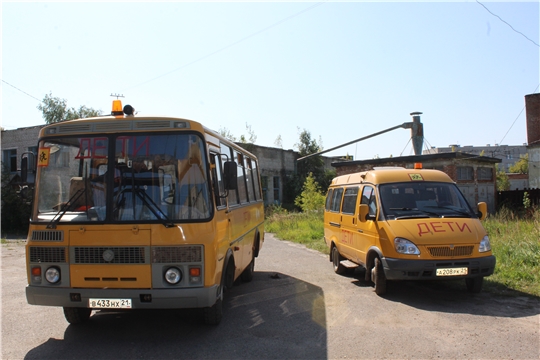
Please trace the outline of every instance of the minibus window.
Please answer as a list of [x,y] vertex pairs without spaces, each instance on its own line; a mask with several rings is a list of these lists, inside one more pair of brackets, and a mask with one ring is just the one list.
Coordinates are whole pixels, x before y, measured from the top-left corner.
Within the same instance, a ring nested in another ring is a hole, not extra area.
[[368,205],[369,209],[369,216],[376,216],[377,208],[377,206],[375,194],[373,187],[369,186],[365,186],[363,189],[362,193],[362,197],[361,204],[365,204]]
[[356,187],[351,187],[353,188],[348,188],[345,190],[342,209],[342,213],[347,214],[353,214],[354,216],[358,195],[358,188]]
[[341,201],[343,192],[343,188],[338,188],[334,189],[332,198],[331,211],[335,212],[339,212],[340,210]]
[[331,203],[332,199],[333,189],[329,189],[328,193],[327,194],[325,208],[328,212],[331,208]]

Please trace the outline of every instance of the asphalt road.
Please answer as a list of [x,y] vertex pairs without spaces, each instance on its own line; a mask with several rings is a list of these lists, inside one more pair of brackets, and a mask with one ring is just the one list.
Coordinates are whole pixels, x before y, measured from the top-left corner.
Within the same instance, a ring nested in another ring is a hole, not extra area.
[[199,310],[104,312],[95,312],[88,323],[76,326],[67,324],[60,308],[27,305],[25,297],[26,276],[23,243],[2,244],[2,359],[317,359],[540,359],[540,299],[527,297],[501,297],[486,293],[468,294],[463,283],[458,289],[439,282],[419,283],[409,282],[389,284],[387,296],[379,297],[374,293],[370,284],[363,281],[360,271],[346,277],[334,274],[327,256],[291,243],[277,240],[270,234],[265,234],[266,240],[256,264],[253,282],[240,284],[226,293],[223,322],[217,326],[203,325]]

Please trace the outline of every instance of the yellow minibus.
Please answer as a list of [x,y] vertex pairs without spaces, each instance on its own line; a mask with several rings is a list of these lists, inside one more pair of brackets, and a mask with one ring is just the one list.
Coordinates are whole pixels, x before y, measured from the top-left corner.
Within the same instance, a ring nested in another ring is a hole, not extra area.
[[367,171],[334,177],[327,194],[324,216],[324,238],[330,250],[330,260],[336,273],[340,274],[360,266],[365,268],[365,280],[373,282],[375,291],[379,296],[386,292],[388,281],[401,280],[439,280],[464,279],[467,289],[472,292],[481,292],[484,277],[491,275],[494,271],[496,260],[492,253],[489,238],[480,221],[487,216],[487,204],[482,202],[478,204],[476,210],[472,209],[456,185],[446,173],[437,170],[394,168],[377,168]]

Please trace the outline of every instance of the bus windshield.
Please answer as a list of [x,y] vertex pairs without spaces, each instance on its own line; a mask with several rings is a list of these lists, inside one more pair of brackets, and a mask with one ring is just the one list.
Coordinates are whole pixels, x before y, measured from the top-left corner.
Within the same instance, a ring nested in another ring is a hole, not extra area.
[[48,138],[39,143],[40,158],[38,162],[40,174],[33,220],[55,224],[59,222],[161,222],[169,224],[174,221],[208,220],[213,215],[209,191],[206,160],[203,140],[198,134],[182,132],[173,134],[111,135]]

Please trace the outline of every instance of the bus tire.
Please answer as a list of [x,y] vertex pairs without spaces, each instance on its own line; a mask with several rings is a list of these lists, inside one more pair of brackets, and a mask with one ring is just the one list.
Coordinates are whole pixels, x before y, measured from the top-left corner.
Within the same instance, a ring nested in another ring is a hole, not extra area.
[[483,277],[475,277],[471,278],[466,278],[465,280],[467,288],[468,291],[472,293],[480,293],[482,289],[483,283]]
[[67,307],[63,307],[63,309],[64,315],[66,319],[70,324],[74,325],[86,322],[90,317],[92,311],[93,310],[89,308]]
[[221,299],[217,299],[216,303],[213,305],[209,307],[204,308],[204,323],[208,325],[218,325],[223,317],[223,303]]
[[248,282],[252,281],[253,277],[255,262],[255,258],[252,258],[252,260],[248,266],[247,266],[241,274],[241,280],[244,282]]
[[377,256],[374,260],[374,265],[371,271],[371,277],[374,284],[374,290],[377,295],[382,295],[386,293],[387,281],[384,272],[383,268],[382,263]]
[[344,260],[336,246],[335,245],[332,249],[332,254],[333,268],[335,273],[341,275],[345,273],[347,269],[346,268],[346,267],[341,264],[341,261]]

